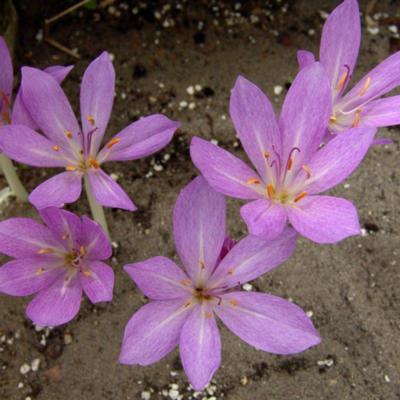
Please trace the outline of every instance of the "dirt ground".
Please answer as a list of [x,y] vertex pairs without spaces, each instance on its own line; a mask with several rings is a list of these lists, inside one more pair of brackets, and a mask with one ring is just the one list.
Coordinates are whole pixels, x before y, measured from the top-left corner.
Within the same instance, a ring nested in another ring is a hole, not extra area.
[[[400,317],[399,231],[400,221],[399,128],[382,130],[380,134],[393,138],[394,145],[372,148],[359,170],[332,192],[353,200],[358,207],[364,234],[331,246],[320,246],[303,239],[299,241],[294,257],[281,267],[252,283],[253,289],[292,299],[309,313],[324,339],[319,346],[294,357],[273,356],[253,349],[222,327],[223,362],[211,385],[203,393],[195,393],[189,388],[176,351],[158,363],[146,368],[122,366],[117,363],[124,326],[132,314],[146,301],[122,269],[123,264],[157,255],[176,257],[171,233],[171,210],[179,192],[197,173],[190,160],[188,146],[193,134],[216,140],[224,147],[243,157],[228,112],[230,90],[239,72],[258,84],[279,107],[296,71],[295,53],[297,48],[317,49],[324,15],[337,4],[337,0],[313,1],[273,1],[225,2],[204,0],[197,2],[160,2],[115,2],[111,7],[96,11],[85,9],[67,16],[52,27],[52,37],[82,54],[79,62],[43,42],[40,31],[41,21],[67,7],[68,2],[40,5],[40,1],[19,2],[21,19],[16,62],[18,66],[26,64],[42,67],[52,64],[77,64],[64,86],[74,106],[78,107],[78,83],[87,64],[103,50],[112,52],[118,77],[114,111],[108,131],[110,136],[140,116],[161,112],[182,122],[182,127],[170,146],[155,156],[139,161],[109,164],[105,168],[118,176],[118,180],[139,207],[135,214],[119,210],[106,210],[113,239],[117,244],[112,262],[116,275],[113,304],[92,305],[85,298],[78,317],[70,323],[57,329],[38,330],[23,314],[28,298],[0,297],[0,400],[46,400],[227,399],[232,400],[329,399],[400,400]],[[395,28],[400,8],[393,0],[377,1],[370,14],[377,27],[364,24],[362,46],[355,79],[400,47]],[[19,166],[21,176],[29,191],[55,171]],[[229,223],[231,235],[238,240],[246,234],[238,213],[240,202],[229,200]],[[36,216],[34,208],[11,201],[1,207],[1,219],[13,216]],[[83,196],[78,203],[69,208],[81,214],[90,212]],[[361,8],[364,13],[373,2],[361,1]],[[188,87],[202,85],[192,94]],[[7,185],[0,177],[0,188]]]

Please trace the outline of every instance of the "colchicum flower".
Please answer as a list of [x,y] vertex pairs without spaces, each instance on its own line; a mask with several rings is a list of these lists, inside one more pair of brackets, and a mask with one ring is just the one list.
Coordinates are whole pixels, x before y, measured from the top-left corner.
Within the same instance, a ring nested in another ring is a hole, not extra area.
[[[180,355],[185,372],[195,390],[201,390],[211,379],[221,362],[221,342],[215,316],[219,317],[232,332],[251,345],[266,352],[286,355],[300,352],[319,343],[320,338],[311,321],[299,307],[278,297],[260,293],[240,292],[240,285],[254,279],[279,265],[290,257],[296,245],[296,234],[290,227],[276,240],[268,242],[250,235],[240,241],[219,261],[225,237],[225,201],[223,196],[212,190],[202,177],[198,177],[185,188],[178,197],[173,216],[175,244],[184,267],[184,271],[168,258],[156,257],[138,263],[125,265],[125,269],[141,290],[151,301],[136,312],[126,326],[119,362],[126,364],[149,365],[159,360],[179,345]],[[231,244],[225,242],[229,249]]]
[[319,63],[315,63],[301,70],[290,88],[284,102],[278,124],[270,101],[259,88],[242,77],[238,78],[231,96],[230,113],[240,140],[248,156],[257,169],[258,174],[230,153],[207,141],[194,137],[191,144],[191,156],[194,163],[212,187],[225,195],[252,201],[241,208],[241,214],[248,227],[250,233],[268,240],[277,237],[289,222],[302,235],[318,243],[333,243],[360,232],[357,211],[351,202],[340,198],[316,195],[333,187],[345,179],[358,165],[366,153],[374,137],[376,129],[371,127],[354,128],[339,135],[320,149],[320,144],[325,134],[331,109],[331,98],[328,78]]
[[[357,0],[345,0],[328,17],[323,28],[320,47],[320,62],[329,75],[333,104],[329,119],[329,131],[332,135],[350,128],[365,125],[380,127],[400,124],[400,96],[393,96],[385,98],[380,98],[400,84],[400,52],[395,53],[365,75],[351,90],[344,94],[346,88],[353,73],[358,56],[361,37],[361,29],[360,14]],[[308,51],[300,50],[298,54],[298,59],[301,69],[314,61],[314,55]]]
[[83,177],[87,179],[87,183],[96,201],[103,206],[133,210],[137,209],[122,188],[101,168],[103,163],[110,161],[123,161],[139,159],[154,153],[168,144],[179,124],[161,115],[152,115],[134,122],[115,136],[100,150],[100,145],[109,120],[113,104],[115,84],[115,72],[108,53],[104,52],[88,66],[83,77],[80,94],[82,130],[63,91],[55,79],[40,70],[26,67],[22,68],[22,95],[24,103],[30,114],[44,135],[38,134],[28,127],[21,125],[6,126],[2,129],[0,137],[0,147],[9,157],[17,161],[38,167],[63,167],[65,171],[51,178],[34,189],[29,198],[38,209],[50,206],[61,207],[66,203],[74,202],[80,197]]
[[16,296],[26,296],[38,293],[29,304],[26,311],[28,317],[36,324],[42,326],[54,326],[66,323],[76,316],[81,305],[82,289],[92,303],[112,300],[114,280],[113,269],[101,261],[110,257],[112,253],[111,245],[103,231],[99,225],[85,216],[81,219],[72,213],[53,207],[40,210],[42,218],[46,226],[30,218],[13,218],[0,222],[0,252],[15,259],[0,267],[0,293]]
[[[36,125],[32,120],[22,100],[21,90],[18,90],[14,102],[12,98],[13,81],[14,77],[12,59],[6,43],[0,35],[0,127],[11,123],[27,125],[33,129],[37,129]],[[18,177],[10,160],[4,154],[0,154],[0,165],[7,180],[12,189],[13,193],[21,200],[26,200],[27,194]],[[60,83],[61,83],[73,67],[52,66],[45,69],[44,71],[49,74]]]

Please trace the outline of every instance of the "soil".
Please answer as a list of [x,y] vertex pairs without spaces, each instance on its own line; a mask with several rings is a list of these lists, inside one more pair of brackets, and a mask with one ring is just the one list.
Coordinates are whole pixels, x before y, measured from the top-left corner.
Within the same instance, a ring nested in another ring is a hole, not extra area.
[[[118,180],[140,209],[134,213],[117,210],[106,210],[112,237],[117,245],[111,262],[117,275],[113,303],[94,306],[84,299],[78,318],[67,325],[53,329],[37,329],[23,314],[28,298],[0,297],[0,398],[6,400],[40,400],[227,399],[231,400],[330,399],[400,399],[400,317],[399,231],[400,221],[399,128],[381,129],[381,135],[392,138],[395,144],[371,148],[362,166],[344,183],[331,192],[350,199],[358,206],[363,235],[324,247],[301,238],[293,258],[279,268],[252,283],[252,290],[263,291],[291,299],[308,312],[323,338],[321,345],[296,356],[282,357],[256,351],[222,327],[223,361],[210,386],[203,393],[195,393],[190,389],[176,351],[158,363],[146,368],[118,365],[118,357],[124,326],[130,317],[146,300],[122,270],[124,264],[157,255],[175,257],[171,228],[171,211],[179,191],[198,173],[190,161],[188,146],[193,135],[216,140],[222,146],[244,158],[227,111],[230,91],[238,74],[242,74],[259,85],[279,107],[297,70],[295,52],[299,47],[317,51],[324,13],[333,9],[337,1],[275,1],[215,2],[116,2],[102,9],[92,10],[85,8],[68,15],[52,26],[51,36],[71,49],[77,49],[82,57],[78,61],[42,41],[40,30],[43,20],[69,7],[70,2],[19,1],[20,24],[16,64],[42,67],[52,64],[77,64],[64,85],[74,107],[78,109],[79,80],[88,63],[104,49],[112,52],[118,79],[114,110],[108,131],[109,137],[141,116],[159,112],[182,122],[182,127],[170,145],[155,156],[138,161],[108,164],[106,170],[118,176]],[[400,47],[395,27],[400,25],[398,3],[387,0],[375,3],[368,26],[364,20],[362,46],[354,82],[368,70]],[[56,171],[19,166],[21,177],[29,191]],[[231,235],[237,240],[247,233],[238,213],[241,202],[229,199],[229,225]],[[31,206],[11,201],[1,208],[1,219],[15,216],[38,216]],[[81,214],[90,212],[83,196],[78,203],[68,208]],[[360,1],[364,14],[374,2]],[[201,84],[201,89],[190,95],[186,88]],[[0,188],[7,185],[0,177]]]

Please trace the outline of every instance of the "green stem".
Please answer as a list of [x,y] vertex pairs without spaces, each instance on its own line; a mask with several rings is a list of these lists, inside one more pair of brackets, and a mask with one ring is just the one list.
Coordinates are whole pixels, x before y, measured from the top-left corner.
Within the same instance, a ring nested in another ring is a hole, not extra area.
[[85,176],[84,181],[84,183],[87,197],[93,218],[96,221],[101,225],[107,236],[109,240],[111,240],[105,215],[103,207],[96,201],[93,195],[88,179]]
[[28,194],[21,182],[18,176],[12,161],[3,154],[0,154],[0,167],[8,183],[11,188],[13,195],[19,200],[25,202],[28,200]]

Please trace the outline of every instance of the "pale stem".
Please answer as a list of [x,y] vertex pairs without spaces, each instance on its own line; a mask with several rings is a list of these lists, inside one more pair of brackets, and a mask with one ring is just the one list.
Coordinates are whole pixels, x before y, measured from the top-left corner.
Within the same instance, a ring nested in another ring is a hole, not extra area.
[[0,154],[0,167],[8,183],[11,188],[12,194],[19,200],[25,202],[28,200],[28,194],[20,180],[18,176],[14,166],[11,160],[3,154]]
[[103,207],[96,201],[93,195],[88,179],[85,177],[84,181],[86,193],[91,211],[93,217],[95,221],[96,221],[101,225],[107,236],[109,240],[111,240],[105,215]]

